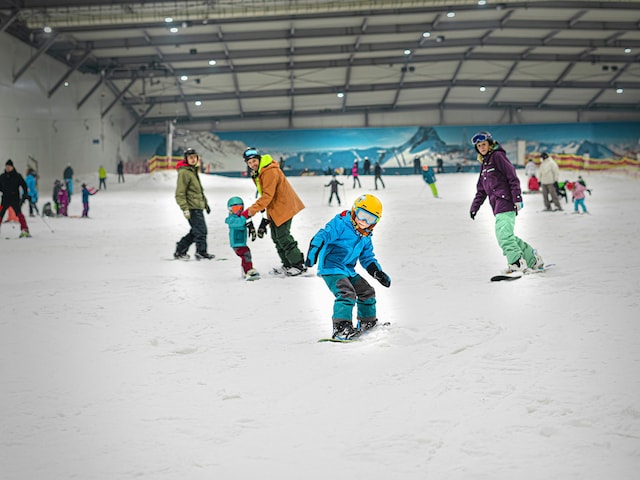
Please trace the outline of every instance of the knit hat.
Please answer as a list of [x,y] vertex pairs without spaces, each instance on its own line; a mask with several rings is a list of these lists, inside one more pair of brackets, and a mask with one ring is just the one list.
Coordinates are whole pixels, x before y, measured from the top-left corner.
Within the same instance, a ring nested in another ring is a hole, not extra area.
[[14,165],[11,159],[8,159],[6,163],[5,162],[5,166],[10,166],[14,167]]

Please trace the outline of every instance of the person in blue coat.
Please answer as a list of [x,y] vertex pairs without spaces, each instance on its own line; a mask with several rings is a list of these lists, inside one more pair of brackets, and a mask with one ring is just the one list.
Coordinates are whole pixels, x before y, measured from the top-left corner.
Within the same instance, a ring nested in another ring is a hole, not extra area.
[[422,172],[423,180],[427,183],[433,194],[434,198],[438,198],[438,191],[436,185],[436,177],[433,169],[427,165],[423,165],[422,168]]
[[229,236],[230,246],[241,260],[241,265],[245,280],[250,281],[259,279],[261,274],[253,267],[251,251],[247,244],[248,235],[251,235],[251,240],[255,241],[257,234],[253,222],[240,215],[244,209],[244,201],[238,196],[229,198],[227,205],[229,214],[225,221],[229,228]]
[[36,172],[31,168],[29,168],[26,176],[25,181],[27,185],[27,189],[29,198],[29,213],[30,217],[34,217],[34,212],[39,215],[39,211],[37,207],[38,195],[37,183],[37,179]]
[[[318,275],[322,277],[335,298],[332,318],[333,326],[333,338],[347,340],[374,326],[377,322],[375,289],[354,270],[357,262],[371,275],[385,287],[389,287],[391,282],[390,277],[383,271],[374,254],[372,239],[373,230],[380,220],[382,212],[382,204],[378,198],[366,193],[356,199],[350,211],[346,210],[337,215],[315,234],[310,243],[305,265],[311,267],[317,264]],[[356,305],[358,325],[354,329],[352,317]]]

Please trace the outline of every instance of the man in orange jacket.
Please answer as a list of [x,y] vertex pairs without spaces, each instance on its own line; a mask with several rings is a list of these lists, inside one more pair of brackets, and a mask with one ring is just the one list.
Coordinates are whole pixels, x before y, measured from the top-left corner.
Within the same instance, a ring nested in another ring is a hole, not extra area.
[[241,213],[246,219],[265,209],[272,237],[283,266],[274,268],[272,273],[293,276],[299,275],[306,271],[303,253],[299,250],[297,242],[291,234],[291,228],[292,218],[303,209],[304,205],[280,168],[270,155],[261,155],[256,148],[247,148],[242,156],[252,172],[252,178],[257,188],[259,197],[255,203]]

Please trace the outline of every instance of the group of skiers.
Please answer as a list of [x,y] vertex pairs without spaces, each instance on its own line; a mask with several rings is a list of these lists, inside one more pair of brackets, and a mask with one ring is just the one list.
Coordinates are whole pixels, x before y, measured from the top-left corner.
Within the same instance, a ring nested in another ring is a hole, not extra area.
[[[259,273],[254,269],[247,241],[250,235],[252,242],[258,236],[263,237],[268,229],[281,262],[270,274],[294,277],[302,274],[317,264],[319,273],[335,297],[332,319],[334,339],[349,340],[377,324],[375,291],[371,285],[354,270],[357,261],[384,287],[390,287],[391,279],[382,270],[374,254],[371,235],[382,215],[382,204],[378,198],[370,194],[360,195],[351,208],[338,214],[313,236],[306,258],[291,233],[292,220],[305,206],[274,159],[252,147],[243,151],[243,157],[257,191],[257,200],[247,208],[240,197],[231,197],[227,203],[230,246],[240,258],[245,280],[259,279]],[[175,198],[191,228],[176,244],[174,259],[188,259],[187,249],[195,243],[195,258],[201,260],[215,258],[207,250],[207,229],[203,213],[211,211],[198,174],[200,157],[192,147],[184,151],[184,159],[177,164],[178,174]],[[256,233],[251,218],[261,212],[265,214]],[[352,315],[355,306],[358,322],[354,327]]]
[[[16,170],[12,159],[7,159],[4,171],[0,176],[0,193],[2,193],[2,202],[0,206],[0,226],[6,213],[12,208],[20,225],[20,237],[31,237],[26,220],[22,211],[23,204],[28,201],[30,218],[41,214],[37,205],[39,198],[37,173],[33,168],[29,167],[25,178]],[[73,191],[73,169],[70,164],[63,171],[63,181],[56,179],[53,187],[52,202],[46,202],[43,207],[42,216],[68,216],[68,208]],[[89,196],[94,195],[96,190],[82,183],[82,200],[83,206],[82,217],[88,217],[89,207]]]

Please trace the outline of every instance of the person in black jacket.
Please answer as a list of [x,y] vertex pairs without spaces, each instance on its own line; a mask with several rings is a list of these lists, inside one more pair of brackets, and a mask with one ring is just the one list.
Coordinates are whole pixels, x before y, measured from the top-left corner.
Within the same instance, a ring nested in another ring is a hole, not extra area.
[[[21,204],[25,201],[29,201],[28,188],[26,182],[20,173],[15,170],[13,162],[10,158],[5,165],[5,172],[0,177],[0,190],[2,193],[2,201],[0,207],[0,225],[7,209],[12,207],[19,221],[21,229],[20,237],[29,237],[31,236],[24,216],[21,211]],[[20,188],[22,188],[22,197],[20,194]]]

